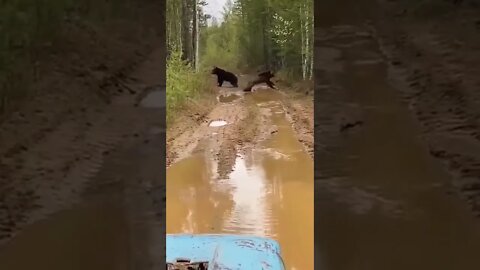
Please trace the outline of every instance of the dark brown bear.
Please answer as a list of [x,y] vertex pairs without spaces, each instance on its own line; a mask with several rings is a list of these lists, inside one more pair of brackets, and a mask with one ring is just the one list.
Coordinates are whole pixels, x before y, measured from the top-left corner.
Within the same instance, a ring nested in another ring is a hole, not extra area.
[[249,84],[243,91],[247,92],[251,92],[252,91],[252,87],[258,84],[265,83],[270,87],[270,88],[275,89],[274,84],[270,79],[274,77],[274,74],[269,71],[259,73],[257,79],[250,82]]
[[237,82],[238,84],[238,80],[237,78],[233,73],[229,72],[217,67],[214,67],[211,73],[217,75],[218,86],[221,87],[224,81],[226,81],[230,83],[234,88],[238,87]]

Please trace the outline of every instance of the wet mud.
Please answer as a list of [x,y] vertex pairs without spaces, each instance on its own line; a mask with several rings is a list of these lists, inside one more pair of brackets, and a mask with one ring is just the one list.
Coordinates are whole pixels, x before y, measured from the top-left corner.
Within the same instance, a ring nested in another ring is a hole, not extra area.
[[[480,217],[480,127],[478,122],[480,111],[480,98],[478,90],[480,83],[479,74],[480,58],[480,39],[477,23],[480,12],[480,8],[475,1],[448,1],[437,3],[436,9],[429,9],[427,5],[414,6],[404,0],[397,3],[383,4],[382,16],[376,26],[376,32],[381,47],[390,61],[389,70],[391,81],[396,84],[403,100],[409,107],[412,114],[420,124],[423,138],[427,144],[431,155],[438,159],[451,174],[452,192],[466,201],[474,214]],[[390,23],[385,23],[389,16],[395,20]],[[396,14],[395,10],[405,10],[400,14]]]
[[114,270],[129,269],[128,230],[121,208],[111,202],[101,202],[87,206],[83,205],[70,210],[62,211],[35,225],[27,228],[11,242],[0,249],[0,268],[13,270],[30,269],[48,270],[53,269],[70,269],[74,270],[89,269],[110,269]]
[[[164,173],[165,165],[165,107],[157,101],[165,98],[165,87],[158,87],[164,79],[156,73],[164,67],[164,53],[160,47],[145,60],[117,82],[116,95],[112,96],[108,104],[94,102],[82,110],[74,111],[56,126],[37,139],[36,143],[25,145],[23,150],[8,157],[0,157],[0,166],[5,165],[8,170],[1,170],[0,231],[0,269],[22,270],[27,269],[153,269],[158,269],[164,255],[164,233],[158,225],[164,216],[162,204],[166,201],[161,196],[163,182],[159,180]],[[143,93],[155,93],[155,101],[144,107],[137,104]]]
[[138,105],[139,106],[146,108],[155,108],[160,109],[165,107],[166,105],[166,97],[165,92],[161,87],[157,86],[151,90],[145,92]]
[[315,129],[315,197],[315,264],[320,269],[472,269],[480,267],[476,254],[480,247],[480,224],[478,219],[471,213],[463,200],[453,194],[454,187],[451,174],[431,155],[428,143],[424,140],[421,123],[417,122],[402,97],[401,88],[391,80],[390,62],[382,49],[372,25],[357,15],[349,19],[341,8],[327,0],[329,11],[340,12],[338,21],[331,17],[315,26],[315,56],[320,58],[315,63],[315,120],[318,125]]
[[[230,121],[228,125],[209,130],[198,142],[190,154],[171,164],[167,170],[167,233],[222,233],[266,236],[278,240],[281,246],[283,258],[288,269],[313,269],[313,161],[298,138],[287,116],[282,95],[275,91],[263,89],[242,97],[239,102],[247,114],[236,121]],[[240,125],[244,131],[242,123],[246,118],[250,129],[255,130],[245,133],[230,133],[229,129],[234,130],[236,125]],[[231,151],[225,151],[221,148],[231,144]],[[224,162],[225,158],[231,159],[227,167]],[[249,112],[254,112],[256,117],[249,118]],[[250,136],[249,140],[245,140],[244,135]],[[221,145],[219,150],[214,145]]]
[[229,103],[234,101],[240,98],[242,96],[235,94],[223,94],[218,96],[218,101],[224,103]]

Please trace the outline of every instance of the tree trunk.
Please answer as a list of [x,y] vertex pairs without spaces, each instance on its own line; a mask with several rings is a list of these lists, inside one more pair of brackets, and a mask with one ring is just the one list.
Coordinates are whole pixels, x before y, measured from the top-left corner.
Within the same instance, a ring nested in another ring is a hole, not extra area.
[[189,51],[189,24],[188,15],[187,17],[188,12],[187,1],[181,1],[182,5],[181,20],[181,31],[182,41],[180,47],[181,47],[182,55],[182,60],[186,60],[187,62],[190,58]]
[[195,69],[196,67],[196,53],[197,25],[197,0],[193,0],[192,11],[192,17],[193,21],[192,26],[191,46],[192,50],[192,64]]
[[306,76],[306,65],[305,61],[306,57],[305,42],[304,23],[302,19],[303,18],[305,14],[302,13],[302,6],[301,4],[299,8],[300,22],[301,42],[301,59],[302,75],[302,79],[305,80]]
[[313,30],[314,32],[312,17],[310,16],[312,11],[313,10],[309,9],[308,18],[308,29],[309,31],[308,36],[310,39],[308,47],[309,53],[310,65],[309,76],[309,80],[312,80],[313,76],[314,60],[314,39]]
[[196,71],[200,70],[199,69],[199,41],[200,37],[199,18],[198,3],[197,1],[199,0],[196,0],[195,5],[195,31],[196,35],[195,36],[195,61],[194,63]]
[[310,46],[310,41],[309,34],[310,36],[309,29],[309,12],[308,8],[305,3],[305,53],[306,51],[305,60],[305,68],[306,72],[304,79],[306,79],[308,75],[309,78],[310,76],[310,62],[309,64],[310,58],[310,53],[311,55]]

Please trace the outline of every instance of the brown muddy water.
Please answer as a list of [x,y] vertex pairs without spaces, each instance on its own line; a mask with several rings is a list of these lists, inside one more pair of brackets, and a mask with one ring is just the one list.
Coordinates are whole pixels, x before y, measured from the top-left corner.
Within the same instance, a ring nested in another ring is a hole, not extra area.
[[246,150],[244,154],[237,157],[233,170],[225,179],[219,179],[217,172],[217,163],[208,151],[198,153],[177,162],[167,169],[167,233],[212,233],[243,234],[265,236],[278,240],[282,249],[282,253],[287,269],[313,269],[313,162],[296,138],[290,123],[287,121],[280,97],[276,92],[267,90],[254,93],[245,97],[256,106],[267,112],[274,125],[278,126],[278,131],[254,149]]
[[0,269],[19,270],[33,269],[38,270],[83,270],[87,269],[96,270],[116,270],[129,269],[127,225],[123,217],[122,209],[115,204],[108,202],[96,205],[81,206],[58,213],[43,221],[28,227],[19,234],[11,241],[0,249]]
[[335,270],[380,270],[453,269],[457,270],[480,269],[480,224],[469,212],[465,204],[449,191],[450,177],[430,155],[420,136],[418,128],[387,79],[388,69],[374,38],[365,31],[353,26],[339,26],[321,30],[317,35],[316,48],[318,80],[328,84],[321,91],[331,91],[330,97],[323,93],[316,94],[316,106],[335,106],[329,119],[328,115],[317,115],[326,127],[336,116],[333,112],[340,109],[346,112],[346,118],[352,121],[362,120],[364,124],[343,132],[338,131],[338,122],[331,128],[323,128],[321,133],[316,133],[316,143],[320,148],[315,157],[318,163],[315,196],[316,201],[315,216],[315,262],[318,269]]

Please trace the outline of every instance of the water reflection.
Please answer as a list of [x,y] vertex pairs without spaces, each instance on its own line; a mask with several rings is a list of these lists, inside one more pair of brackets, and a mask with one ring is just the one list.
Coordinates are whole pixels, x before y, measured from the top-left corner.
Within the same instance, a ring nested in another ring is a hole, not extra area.
[[313,269],[313,162],[296,138],[294,132],[285,117],[282,106],[276,93],[263,91],[252,95],[253,101],[257,103],[270,100],[275,100],[264,107],[272,111],[271,117],[278,130],[271,138],[260,145],[257,149],[248,151],[237,159],[233,170],[226,179],[218,180],[216,173],[216,161],[206,153],[189,157],[174,164],[167,170],[167,233],[223,233],[250,234],[271,237],[279,241],[287,269]]

